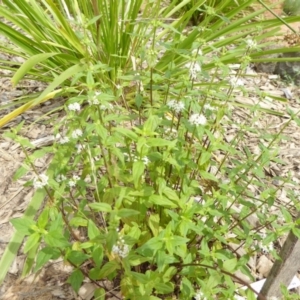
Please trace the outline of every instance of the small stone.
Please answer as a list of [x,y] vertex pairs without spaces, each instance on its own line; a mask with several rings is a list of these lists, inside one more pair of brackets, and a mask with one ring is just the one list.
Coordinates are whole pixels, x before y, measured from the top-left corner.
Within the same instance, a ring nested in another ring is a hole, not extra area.
[[268,259],[265,255],[263,255],[258,259],[256,268],[258,273],[262,275],[265,279],[267,277],[273,265],[273,262]]
[[78,293],[81,298],[81,299],[85,300],[89,300],[93,298],[95,289],[95,285],[92,283],[84,283],[80,288]]

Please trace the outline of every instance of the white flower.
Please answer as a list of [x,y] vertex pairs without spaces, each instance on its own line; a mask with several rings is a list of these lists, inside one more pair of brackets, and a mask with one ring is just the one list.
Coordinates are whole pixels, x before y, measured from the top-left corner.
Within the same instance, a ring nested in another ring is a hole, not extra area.
[[76,181],[70,180],[68,183],[69,187],[72,187],[76,186]]
[[185,65],[189,70],[190,76],[192,80],[198,79],[197,78],[197,74],[201,72],[201,65],[200,67],[199,63],[195,62],[190,62]]
[[65,144],[69,142],[69,137],[65,136],[64,138],[59,132],[55,137],[58,143],[63,144]]
[[36,189],[44,187],[46,184],[47,186],[48,180],[48,176],[44,174],[40,174],[39,176],[34,178],[33,183],[34,188]]
[[99,105],[100,103],[98,99],[98,98],[101,93],[102,92],[95,92],[94,96],[90,99],[88,101],[89,104],[92,105]]
[[246,43],[249,49],[253,49],[257,48],[257,42],[253,40],[249,39],[248,40],[247,38]]
[[148,165],[150,161],[147,156],[146,156],[142,158],[143,163],[146,165]]
[[121,239],[113,246],[112,251],[114,254],[119,256],[123,258],[124,258],[128,255],[129,251],[130,250],[128,245],[124,243],[124,241],[125,240]]
[[73,175],[73,180],[76,181],[80,180],[80,177],[77,175]]
[[61,182],[67,179],[63,174],[59,174],[56,178],[56,181],[60,183]]
[[184,110],[184,103],[180,101],[172,100],[170,100],[167,104],[168,107],[173,110],[177,113],[179,113]]
[[81,134],[83,134],[81,129],[77,129],[73,131],[71,136],[73,136],[71,137],[75,139],[81,136],[83,135]]
[[202,203],[202,205],[204,201],[202,197],[200,196],[195,196],[194,198],[194,202],[198,203]]
[[90,101],[89,99],[89,104],[92,105],[99,105],[100,104],[99,100],[94,97],[94,99],[93,97]]
[[189,119],[189,122],[193,125],[197,125],[195,126],[201,125],[205,125],[207,121],[206,117],[202,114],[192,114]]
[[269,253],[274,250],[274,248],[273,243],[267,244],[269,245],[264,245],[261,243],[260,242],[260,247],[262,252],[265,254]]
[[71,111],[79,111],[80,109],[80,104],[76,102],[74,103],[72,103],[68,105],[68,109]]
[[195,300],[207,300],[207,299],[201,291],[197,291],[197,292],[194,297]]
[[104,111],[108,110],[112,110],[113,109],[113,105],[109,103],[110,104],[104,104],[100,105],[100,109]]
[[204,109],[212,111],[216,110],[215,109],[215,107],[213,107],[209,104],[205,104],[204,107]]
[[197,56],[203,56],[203,53],[201,49],[194,49],[192,52],[192,56],[196,57]]
[[85,149],[85,145],[80,144],[76,144],[75,147],[77,148],[77,152],[78,154],[82,152],[83,149]]
[[231,77],[229,81],[230,85],[234,88],[236,88],[240,86],[244,86],[244,83],[242,79],[235,77]]
[[[274,247],[272,242],[266,245],[263,245],[262,241],[259,241],[259,247],[260,247],[262,252],[265,254],[266,254],[272,251],[273,249],[274,251]],[[266,237],[266,233],[262,232],[261,234],[260,232],[260,235],[263,241]]]

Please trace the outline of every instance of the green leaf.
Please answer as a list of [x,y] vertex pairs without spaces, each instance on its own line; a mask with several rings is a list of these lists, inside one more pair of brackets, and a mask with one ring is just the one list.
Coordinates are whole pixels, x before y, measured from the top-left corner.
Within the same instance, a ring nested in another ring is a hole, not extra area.
[[[52,99],[52,95],[51,93],[59,86],[63,84],[63,82],[70,78],[76,74],[85,70],[86,66],[83,64],[77,64],[70,67],[66,70],[64,71],[58,76],[54,79],[52,83],[49,84],[47,88],[43,91],[39,97],[34,100],[31,106],[34,106],[49,99],[49,95]],[[55,92],[53,96],[56,94]]]
[[205,179],[211,180],[217,182],[218,182],[218,179],[212,174],[202,170],[199,171],[199,172],[202,178]]
[[156,237],[158,235],[159,231],[159,222],[160,218],[158,214],[151,214],[148,220],[148,225],[151,230],[154,237]]
[[211,273],[213,274],[210,274],[209,278],[206,284],[207,289],[210,290],[211,290],[218,285],[221,281],[221,276],[219,275],[215,272]]
[[122,218],[126,218],[131,216],[140,214],[140,212],[136,210],[123,208],[124,209],[121,209],[117,211],[117,215]]
[[165,187],[162,191],[164,195],[166,195],[170,200],[179,201],[179,198],[175,190],[172,189],[168,187]]
[[174,290],[174,284],[170,282],[166,283],[157,282],[155,285],[155,287],[156,291],[160,294],[168,294],[173,292]]
[[165,197],[157,195],[151,195],[149,198],[149,202],[150,202],[154,204],[168,208],[174,208],[178,207],[175,203]]
[[67,240],[62,234],[60,230],[54,230],[50,232],[44,237],[46,243],[50,246],[54,247],[63,248],[70,246],[70,244]]
[[92,220],[89,220],[88,223],[88,235],[89,239],[93,240],[94,239],[100,235],[99,229],[98,228]]
[[78,269],[76,269],[71,275],[68,279],[68,281],[71,285],[75,292],[78,293],[79,289],[80,288],[84,278],[84,276],[80,270]]
[[39,243],[36,243],[28,252],[26,258],[23,268],[22,272],[21,277],[24,277],[28,275],[31,271],[37,254],[36,254],[39,247]]
[[96,128],[95,126],[96,130],[96,131],[98,135],[101,139],[103,142],[104,144],[107,140],[108,133],[106,129],[103,125],[99,124],[97,124]]
[[131,130],[130,130],[126,128],[116,127],[118,128],[114,128],[113,130],[130,139],[131,140],[136,142],[138,139],[138,135]]
[[38,220],[37,224],[39,228],[40,228],[44,229],[48,223],[49,217],[49,209],[47,206],[42,212],[39,217]]
[[199,164],[201,166],[205,164],[205,163],[209,161],[211,157],[211,153],[206,151],[203,151],[202,150],[200,159]]
[[131,271],[130,274],[133,278],[139,282],[139,283],[146,284],[149,282],[149,279],[147,275],[145,274],[135,272]]
[[[53,255],[57,254],[56,250],[51,248],[52,247],[44,247],[43,249],[38,252],[36,259],[36,264],[34,270],[34,272],[36,272],[46,264],[53,256]],[[58,252],[59,256],[60,254],[60,252]]]
[[106,293],[105,289],[101,288],[97,288],[94,292],[94,299],[101,300],[105,300],[106,294]]
[[102,279],[113,273],[116,270],[120,268],[119,264],[114,260],[113,261],[107,262],[101,269],[97,277],[98,280]]
[[298,227],[294,227],[291,229],[294,235],[299,239],[300,239],[300,229]]
[[25,175],[28,171],[28,167],[26,166],[21,166],[15,173],[13,177],[13,178],[15,181],[19,179]]
[[28,237],[24,247],[24,253],[26,253],[32,248],[38,244],[39,244],[40,238],[40,233],[36,232],[32,233],[34,234],[29,235],[29,237]]
[[140,251],[143,252],[145,250],[150,249],[155,251],[161,249],[163,246],[163,242],[162,238],[158,236],[159,237],[156,237],[152,238],[145,243],[141,248],[140,246]]
[[145,122],[143,128],[143,132],[147,133],[145,134],[150,134],[154,132],[157,127],[161,122],[161,120],[158,116],[154,115],[150,115],[148,119]]
[[96,267],[100,267],[101,263],[102,265],[103,257],[103,249],[102,245],[98,245],[93,249],[92,256],[92,257],[96,265]]
[[70,220],[70,225],[76,227],[83,226],[81,227],[86,227],[88,225],[88,221],[86,219],[79,217],[75,217]]
[[131,266],[136,266],[140,265],[145,262],[149,260],[149,258],[139,255],[135,254],[129,254],[126,258],[129,262]]
[[42,53],[30,57],[27,61],[25,61],[22,65],[17,71],[14,75],[11,80],[14,86],[16,86],[21,79],[36,65],[45,60],[49,58],[59,54],[60,53]]
[[118,232],[114,229],[110,229],[107,235],[106,240],[108,250],[111,251],[116,242],[117,242],[118,238]]
[[173,141],[166,140],[161,138],[148,138],[147,141],[147,145],[148,145],[152,147],[165,147],[167,146],[171,148],[174,148],[177,142],[177,140]]
[[72,263],[77,266],[80,266],[84,261],[88,260],[90,256],[80,251],[71,251],[67,254],[66,258]]
[[293,219],[290,213],[283,207],[281,207],[281,211],[283,216],[286,223],[289,223],[293,222]]
[[237,265],[237,259],[235,258],[230,259],[226,260],[223,264],[223,269],[228,272],[230,272],[234,271]]
[[111,212],[112,210],[110,205],[106,203],[90,203],[92,204],[88,204],[94,211],[99,212],[99,211],[106,212]]
[[31,219],[26,218],[22,217],[23,218],[11,219],[10,221],[14,227],[17,231],[18,232],[24,235],[28,235],[32,233],[32,231],[31,226],[35,225],[35,222]]
[[140,180],[141,177],[144,172],[145,168],[145,166],[143,162],[141,161],[135,161],[133,164],[132,174],[135,188],[138,188]]

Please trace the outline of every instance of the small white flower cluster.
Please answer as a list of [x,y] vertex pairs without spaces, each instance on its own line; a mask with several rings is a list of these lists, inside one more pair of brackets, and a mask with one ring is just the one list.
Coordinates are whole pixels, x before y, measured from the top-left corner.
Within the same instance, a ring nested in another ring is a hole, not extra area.
[[35,189],[41,188],[47,185],[49,177],[45,174],[40,174],[40,175],[34,178],[33,181],[33,185]]
[[194,297],[195,300],[207,300],[207,299],[201,291],[197,291],[197,292]]
[[171,139],[173,139],[177,138],[178,134],[177,130],[174,128],[170,129],[172,128],[168,128],[165,130],[166,138]]
[[[148,165],[150,162],[149,158],[146,156],[142,157],[141,159],[145,165]],[[132,156],[134,162],[140,160],[140,158],[135,155]],[[129,158],[129,154],[128,153],[124,153],[125,159],[126,157],[128,161]]]
[[120,238],[114,246],[113,245],[112,251],[114,254],[119,256],[123,258],[124,258],[128,255],[129,251],[130,250],[128,245],[126,244],[125,243],[124,239]]
[[217,109],[216,108],[211,106],[210,104],[205,104],[204,107],[205,110],[213,111]]
[[199,63],[195,62],[190,62],[185,65],[189,70],[190,76],[192,80],[198,79],[197,78],[197,74],[201,72],[201,67]]
[[110,103],[106,104],[104,104],[100,105],[100,109],[104,111],[108,110],[112,110],[113,109],[113,105]]
[[264,254],[268,254],[270,252],[274,250],[274,246],[272,242],[267,245],[263,245],[263,242],[262,241],[266,238],[266,234],[265,233],[261,233],[260,235],[262,239],[263,240],[259,242],[259,246],[261,249],[261,250]]
[[82,152],[83,149],[85,149],[85,145],[80,144],[76,144],[75,146],[77,150],[77,152],[78,154]]
[[[143,160],[144,165],[148,165],[150,161],[147,156],[145,156],[141,158],[142,162]],[[134,156],[133,159],[133,161],[138,161],[139,159],[137,156]]]
[[71,111],[80,111],[80,104],[76,102],[74,103],[72,103],[68,105],[68,109]]
[[171,100],[169,101],[168,101],[167,105],[170,109],[176,111],[174,112],[179,113],[183,111],[185,106],[183,102],[181,101]]
[[98,96],[102,93],[100,92],[95,92],[94,96],[90,99],[88,101],[89,104],[92,105],[99,105],[100,103],[98,99]]
[[231,77],[229,80],[229,84],[233,87],[231,88],[236,88],[242,86],[244,86],[244,84],[243,80],[237,77]]
[[196,126],[200,125],[204,125],[208,122],[207,121],[206,117],[202,114],[192,114],[189,119],[189,121],[192,125],[196,125]]
[[72,132],[71,136],[73,136],[71,137],[75,139],[82,136],[83,133],[81,129],[76,129]]
[[247,39],[246,42],[247,45],[249,49],[256,49],[257,47],[257,42],[251,39]]
[[70,141],[69,137],[65,136],[64,138],[59,132],[58,135],[57,133],[55,137],[57,141],[57,142],[61,144],[65,144],[69,142]]
[[73,175],[72,180],[71,179],[68,183],[69,187],[73,187],[76,186],[77,181],[81,178],[77,175]]
[[199,56],[203,56],[203,53],[201,49],[196,49],[192,50],[192,56],[194,57]]
[[[69,187],[73,187],[75,186],[77,181],[81,179],[80,178],[78,175],[73,175],[72,179],[71,180],[70,179],[68,183]],[[59,184],[60,183],[64,181],[68,179],[67,178],[65,175],[61,174],[60,174],[56,176],[56,180]]]
[[[57,133],[55,137],[55,138],[59,144],[65,144],[69,142],[70,140],[71,139],[67,136],[62,136],[61,133]],[[82,136],[83,134],[82,130],[80,129],[76,129],[71,133],[71,137],[75,139],[76,139]]]
[[67,179],[65,175],[61,174],[59,174],[58,176],[57,174],[56,181],[59,183]]

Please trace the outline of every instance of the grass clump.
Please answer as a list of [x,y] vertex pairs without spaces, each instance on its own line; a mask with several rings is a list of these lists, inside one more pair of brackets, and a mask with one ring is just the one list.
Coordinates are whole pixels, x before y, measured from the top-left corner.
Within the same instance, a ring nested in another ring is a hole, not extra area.
[[[35,15],[35,22],[41,26],[45,14],[47,18],[46,29],[26,32],[44,40],[28,48],[27,36],[18,45],[25,56],[32,55],[20,68],[13,79],[16,84],[25,75],[48,83],[48,87],[19,110],[5,119],[3,123],[30,107],[57,95],[66,97],[64,118],[54,123],[55,144],[29,154],[28,148],[33,148],[30,142],[18,135],[22,125],[6,134],[20,143],[26,155],[26,160],[17,177],[29,172],[34,173],[34,179],[30,182],[37,190],[26,216],[11,221],[18,233],[17,243],[21,244],[22,237],[26,236],[24,251],[27,255],[23,275],[40,270],[52,259],[62,258],[74,268],[68,280],[77,293],[86,277],[97,286],[94,296],[101,300],[110,292],[101,285],[104,278],[114,282],[125,299],[202,299],[234,299],[239,293],[251,300],[255,297],[252,290],[237,292],[236,282],[248,285],[234,274],[239,270],[254,280],[246,265],[253,253],[267,248],[276,257],[271,243],[292,228],[296,231],[291,215],[283,205],[279,208],[288,225],[280,226],[275,215],[268,212],[276,200],[276,194],[281,186],[268,185],[264,169],[273,161],[277,161],[277,144],[285,127],[293,120],[299,122],[296,112],[288,111],[290,118],[277,132],[266,132],[254,122],[271,111],[260,107],[266,96],[259,93],[260,101],[254,106],[241,105],[249,116],[241,121],[235,120],[236,92],[241,91],[246,95],[243,78],[252,56],[259,51],[254,33],[259,29],[248,23],[259,11],[237,20],[232,18],[253,2],[247,1],[232,11],[222,10],[210,17],[219,19],[208,28],[204,27],[211,21],[208,15],[199,26],[185,29],[195,9],[206,1],[199,1],[177,18],[168,20],[183,7],[174,0],[169,7],[161,7],[159,1],[149,2],[150,15],[159,12],[156,18],[149,20],[145,12],[139,13],[141,2],[94,1],[92,6],[79,1],[30,1],[23,5],[17,1],[13,4],[6,0],[1,12],[18,9],[22,15]],[[48,153],[54,154],[46,172],[41,174],[34,166],[34,160]],[[254,152],[243,139],[249,132],[256,137],[257,147]],[[1,23],[12,42],[14,34],[21,40],[21,34],[10,30],[8,25]],[[248,217],[257,214],[259,225],[250,225]],[[233,74],[229,63],[239,63],[238,70]],[[243,247],[246,254],[241,257],[237,254],[236,247]],[[19,26],[25,31],[26,18],[21,16]],[[232,137],[227,139],[228,128],[236,128]],[[1,260],[2,266],[5,257],[13,258],[7,251]],[[40,213],[36,213],[46,197]],[[17,21],[14,17],[6,15],[12,21]],[[272,23],[262,22],[267,28]]]

